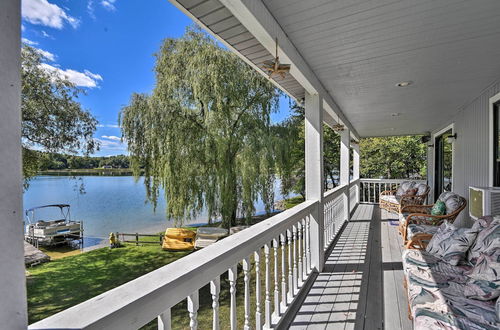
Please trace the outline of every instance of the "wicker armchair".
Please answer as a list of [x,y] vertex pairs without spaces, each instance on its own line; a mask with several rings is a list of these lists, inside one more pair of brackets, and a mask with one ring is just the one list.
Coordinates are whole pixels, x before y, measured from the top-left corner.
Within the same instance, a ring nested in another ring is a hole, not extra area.
[[[422,205],[426,200],[428,194],[430,190],[429,186],[423,183],[417,184],[414,182],[405,181],[407,182],[403,182],[398,190],[391,190],[383,191],[380,195],[379,200],[379,204],[380,208],[395,213],[401,213],[401,208],[410,205]],[[416,188],[418,193],[413,195],[406,194],[407,190],[411,189]]]
[[465,198],[453,193],[445,192],[438,198],[446,204],[447,208],[447,214],[441,215],[431,215],[431,210],[434,205],[418,205],[406,206],[401,209],[402,212],[400,216],[400,227],[399,227],[404,243],[407,248],[425,248],[426,242],[428,242],[439,226],[446,220],[451,223],[455,220],[460,213],[467,205]]

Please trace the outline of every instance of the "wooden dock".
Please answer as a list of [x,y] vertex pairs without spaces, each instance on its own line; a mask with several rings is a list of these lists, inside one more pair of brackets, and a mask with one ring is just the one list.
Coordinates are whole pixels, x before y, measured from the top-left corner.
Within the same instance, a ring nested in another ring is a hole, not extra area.
[[25,266],[33,266],[42,263],[50,261],[50,257],[46,254],[32,245],[25,241],[24,242],[24,252]]

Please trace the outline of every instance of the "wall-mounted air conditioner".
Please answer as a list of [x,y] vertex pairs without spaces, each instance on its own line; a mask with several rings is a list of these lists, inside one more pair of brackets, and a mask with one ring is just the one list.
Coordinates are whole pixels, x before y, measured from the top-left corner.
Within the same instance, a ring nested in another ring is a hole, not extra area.
[[474,219],[487,215],[500,215],[500,187],[475,187],[471,186],[469,189],[469,212],[470,216]]

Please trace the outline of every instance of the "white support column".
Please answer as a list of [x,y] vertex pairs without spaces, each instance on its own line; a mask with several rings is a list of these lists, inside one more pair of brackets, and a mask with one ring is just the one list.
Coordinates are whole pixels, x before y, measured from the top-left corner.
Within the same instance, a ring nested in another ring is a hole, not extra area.
[[359,144],[354,144],[351,146],[353,150],[353,179],[356,180],[360,178],[360,153]]
[[318,271],[322,271],[324,264],[324,253],[323,248],[324,244],[323,201],[323,113],[321,105],[322,103],[320,95],[313,95],[306,93],[305,102],[305,182],[306,199],[319,201],[318,207],[311,217],[310,222],[310,232],[311,266]]
[[[355,180],[360,179],[360,154],[359,141],[357,144],[353,144],[352,146],[353,152],[353,179]],[[359,204],[360,200],[360,182],[356,183],[356,203]]]
[[340,149],[340,185],[346,185],[346,188],[344,190],[344,201],[345,219],[350,220],[349,190],[350,174],[350,133],[349,129],[345,128],[340,134],[341,138]]
[[9,1],[0,1],[0,78],[0,129],[0,180],[0,252],[0,310],[0,324],[2,329],[27,329],[27,303],[25,281],[22,217],[22,185],[21,162],[21,122],[20,99],[21,84],[20,79],[20,37],[21,7],[20,0],[13,0]]

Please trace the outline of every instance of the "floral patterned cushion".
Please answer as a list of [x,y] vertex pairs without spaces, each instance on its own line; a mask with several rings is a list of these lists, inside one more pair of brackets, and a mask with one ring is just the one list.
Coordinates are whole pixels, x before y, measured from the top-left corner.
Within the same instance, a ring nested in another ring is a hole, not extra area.
[[426,234],[430,234],[434,235],[437,231],[439,227],[438,226],[421,224],[409,224],[407,228],[407,239],[410,240],[414,236],[417,234],[421,234],[425,233]]
[[424,183],[417,183],[412,187],[415,189],[417,189],[417,191],[416,195],[421,195],[425,193],[427,191],[428,185]]
[[[414,310],[414,329],[426,329],[473,330],[489,330],[498,329],[500,324],[496,318],[493,310],[494,306],[483,301],[479,304],[473,303],[468,299],[454,296],[442,301],[438,301],[424,306],[420,306]],[[438,307],[451,306],[450,311],[441,311]]]
[[496,313],[497,319],[498,320],[500,321],[500,297],[498,298],[497,298],[495,306]]
[[491,254],[481,254],[472,270],[469,274],[470,279],[464,289],[464,295],[470,298],[482,300],[489,300],[494,299],[500,296],[500,247]]
[[444,202],[446,206],[446,214],[450,214],[457,210],[458,208],[462,206],[463,201],[460,197],[460,196],[452,192],[444,192],[439,196],[438,200]]
[[472,228],[480,229],[475,242],[470,249],[468,253],[467,259],[471,264],[475,264],[481,253],[490,254],[494,250],[500,248],[500,219],[495,219],[491,217],[484,217],[477,220],[474,224]]
[[402,182],[396,192],[396,196],[401,196],[405,194],[410,189],[415,185],[415,182],[413,181],[406,181]]
[[444,215],[446,212],[446,204],[443,202],[438,200],[434,205],[431,210],[431,215],[435,215],[437,216]]
[[[480,301],[464,297],[464,289],[467,277],[467,267],[457,266],[452,266],[443,262],[431,263],[429,268],[414,266],[405,267],[409,300],[411,312],[414,317],[414,323],[415,329],[429,329],[436,325],[441,329],[492,329],[498,326],[495,311],[494,301]],[[420,253],[409,253],[407,257],[414,257]],[[425,250],[420,256],[426,256]]]
[[460,261],[465,260],[467,251],[474,242],[479,232],[471,228],[458,228],[447,221],[444,221],[432,238],[427,246],[426,251],[435,256],[452,265],[457,265]]
[[380,199],[385,201],[388,202],[395,204],[399,204],[400,202],[400,196],[390,195],[382,195],[381,194]]

